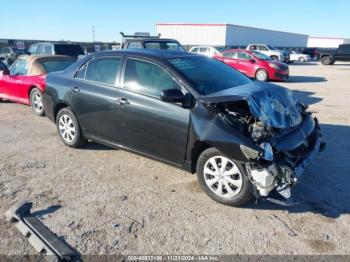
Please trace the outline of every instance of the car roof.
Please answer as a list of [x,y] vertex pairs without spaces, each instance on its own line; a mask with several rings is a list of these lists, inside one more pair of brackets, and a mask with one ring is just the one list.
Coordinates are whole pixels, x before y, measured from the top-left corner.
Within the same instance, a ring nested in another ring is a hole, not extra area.
[[53,58],[60,59],[67,58],[65,59],[73,60],[77,60],[69,56],[63,55],[48,55],[42,54],[40,55],[23,55],[19,56],[19,59],[25,59],[28,63],[32,63],[39,60],[44,60]]
[[146,38],[148,37],[142,38],[143,37],[139,38],[134,38],[126,39],[125,42],[130,41],[128,42],[132,41],[136,41],[134,42],[139,41],[139,42],[142,41],[154,41],[152,42],[167,41],[178,42],[178,41],[174,39],[162,38]]
[[192,53],[181,51],[171,51],[167,50],[151,49],[121,49],[123,50],[104,51],[92,54],[92,56],[96,57],[108,55],[118,55],[141,56],[149,58],[156,60],[165,60],[173,58],[184,57],[188,57],[199,56],[197,55]]
[[222,53],[231,52],[235,51],[234,52],[240,51],[247,52],[249,53],[251,51],[244,49],[230,49],[222,51]]

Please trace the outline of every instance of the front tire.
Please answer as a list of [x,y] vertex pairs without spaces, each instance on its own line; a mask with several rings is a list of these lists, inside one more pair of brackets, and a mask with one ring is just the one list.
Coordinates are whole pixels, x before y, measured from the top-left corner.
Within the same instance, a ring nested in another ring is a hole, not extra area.
[[60,137],[64,144],[65,144],[70,147],[75,148],[81,147],[83,145],[88,141],[83,137],[80,126],[76,117],[69,106],[60,110],[56,118],[56,124]]
[[38,115],[39,116],[44,116],[45,112],[44,107],[42,102],[42,98],[43,96],[41,91],[37,88],[33,88],[30,93],[30,104],[34,113]]
[[256,72],[255,78],[259,81],[265,82],[268,81],[269,75],[268,77],[268,72],[264,69],[258,69]]
[[215,148],[210,148],[202,152],[197,162],[197,176],[200,186],[207,195],[214,200],[222,204],[232,206],[240,206],[248,202],[252,198],[251,185],[244,167],[239,163],[229,158]]
[[300,57],[299,59],[299,63],[300,62],[304,63],[305,62],[305,58],[304,57]]

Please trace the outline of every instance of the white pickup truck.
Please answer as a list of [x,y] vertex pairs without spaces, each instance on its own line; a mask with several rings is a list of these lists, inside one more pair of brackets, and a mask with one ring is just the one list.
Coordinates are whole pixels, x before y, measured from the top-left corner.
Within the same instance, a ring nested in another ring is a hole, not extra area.
[[284,52],[280,50],[277,50],[270,46],[265,44],[249,44],[246,49],[252,51],[258,51],[266,55],[275,60],[278,60],[284,62],[289,62],[289,55],[288,55]]

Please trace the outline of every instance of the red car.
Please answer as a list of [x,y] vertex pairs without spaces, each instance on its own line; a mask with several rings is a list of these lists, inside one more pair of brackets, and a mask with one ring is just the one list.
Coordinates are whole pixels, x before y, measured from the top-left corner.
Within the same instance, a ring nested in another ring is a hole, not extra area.
[[257,51],[252,51],[236,49],[232,49],[223,52],[219,55],[213,57],[223,62],[244,74],[251,78],[254,78],[260,81],[276,80],[277,81],[284,81],[289,78],[289,68],[287,64],[274,60],[264,54]]
[[9,69],[4,68],[0,72],[0,100],[8,100],[32,106],[33,111],[37,114],[41,116],[45,113],[42,103],[42,95],[45,89],[45,74],[56,71],[61,71],[65,69],[77,60],[68,56],[40,55],[34,55],[32,56],[23,56],[18,58]]

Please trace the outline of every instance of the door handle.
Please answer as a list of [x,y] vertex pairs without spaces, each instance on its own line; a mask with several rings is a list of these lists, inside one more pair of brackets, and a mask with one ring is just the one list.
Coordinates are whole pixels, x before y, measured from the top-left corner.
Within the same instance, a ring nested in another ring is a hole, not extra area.
[[71,90],[75,93],[79,93],[80,91],[81,90],[77,87],[75,87]]
[[130,103],[127,98],[120,98],[116,100],[117,104],[119,104],[121,106],[126,106],[130,104]]

